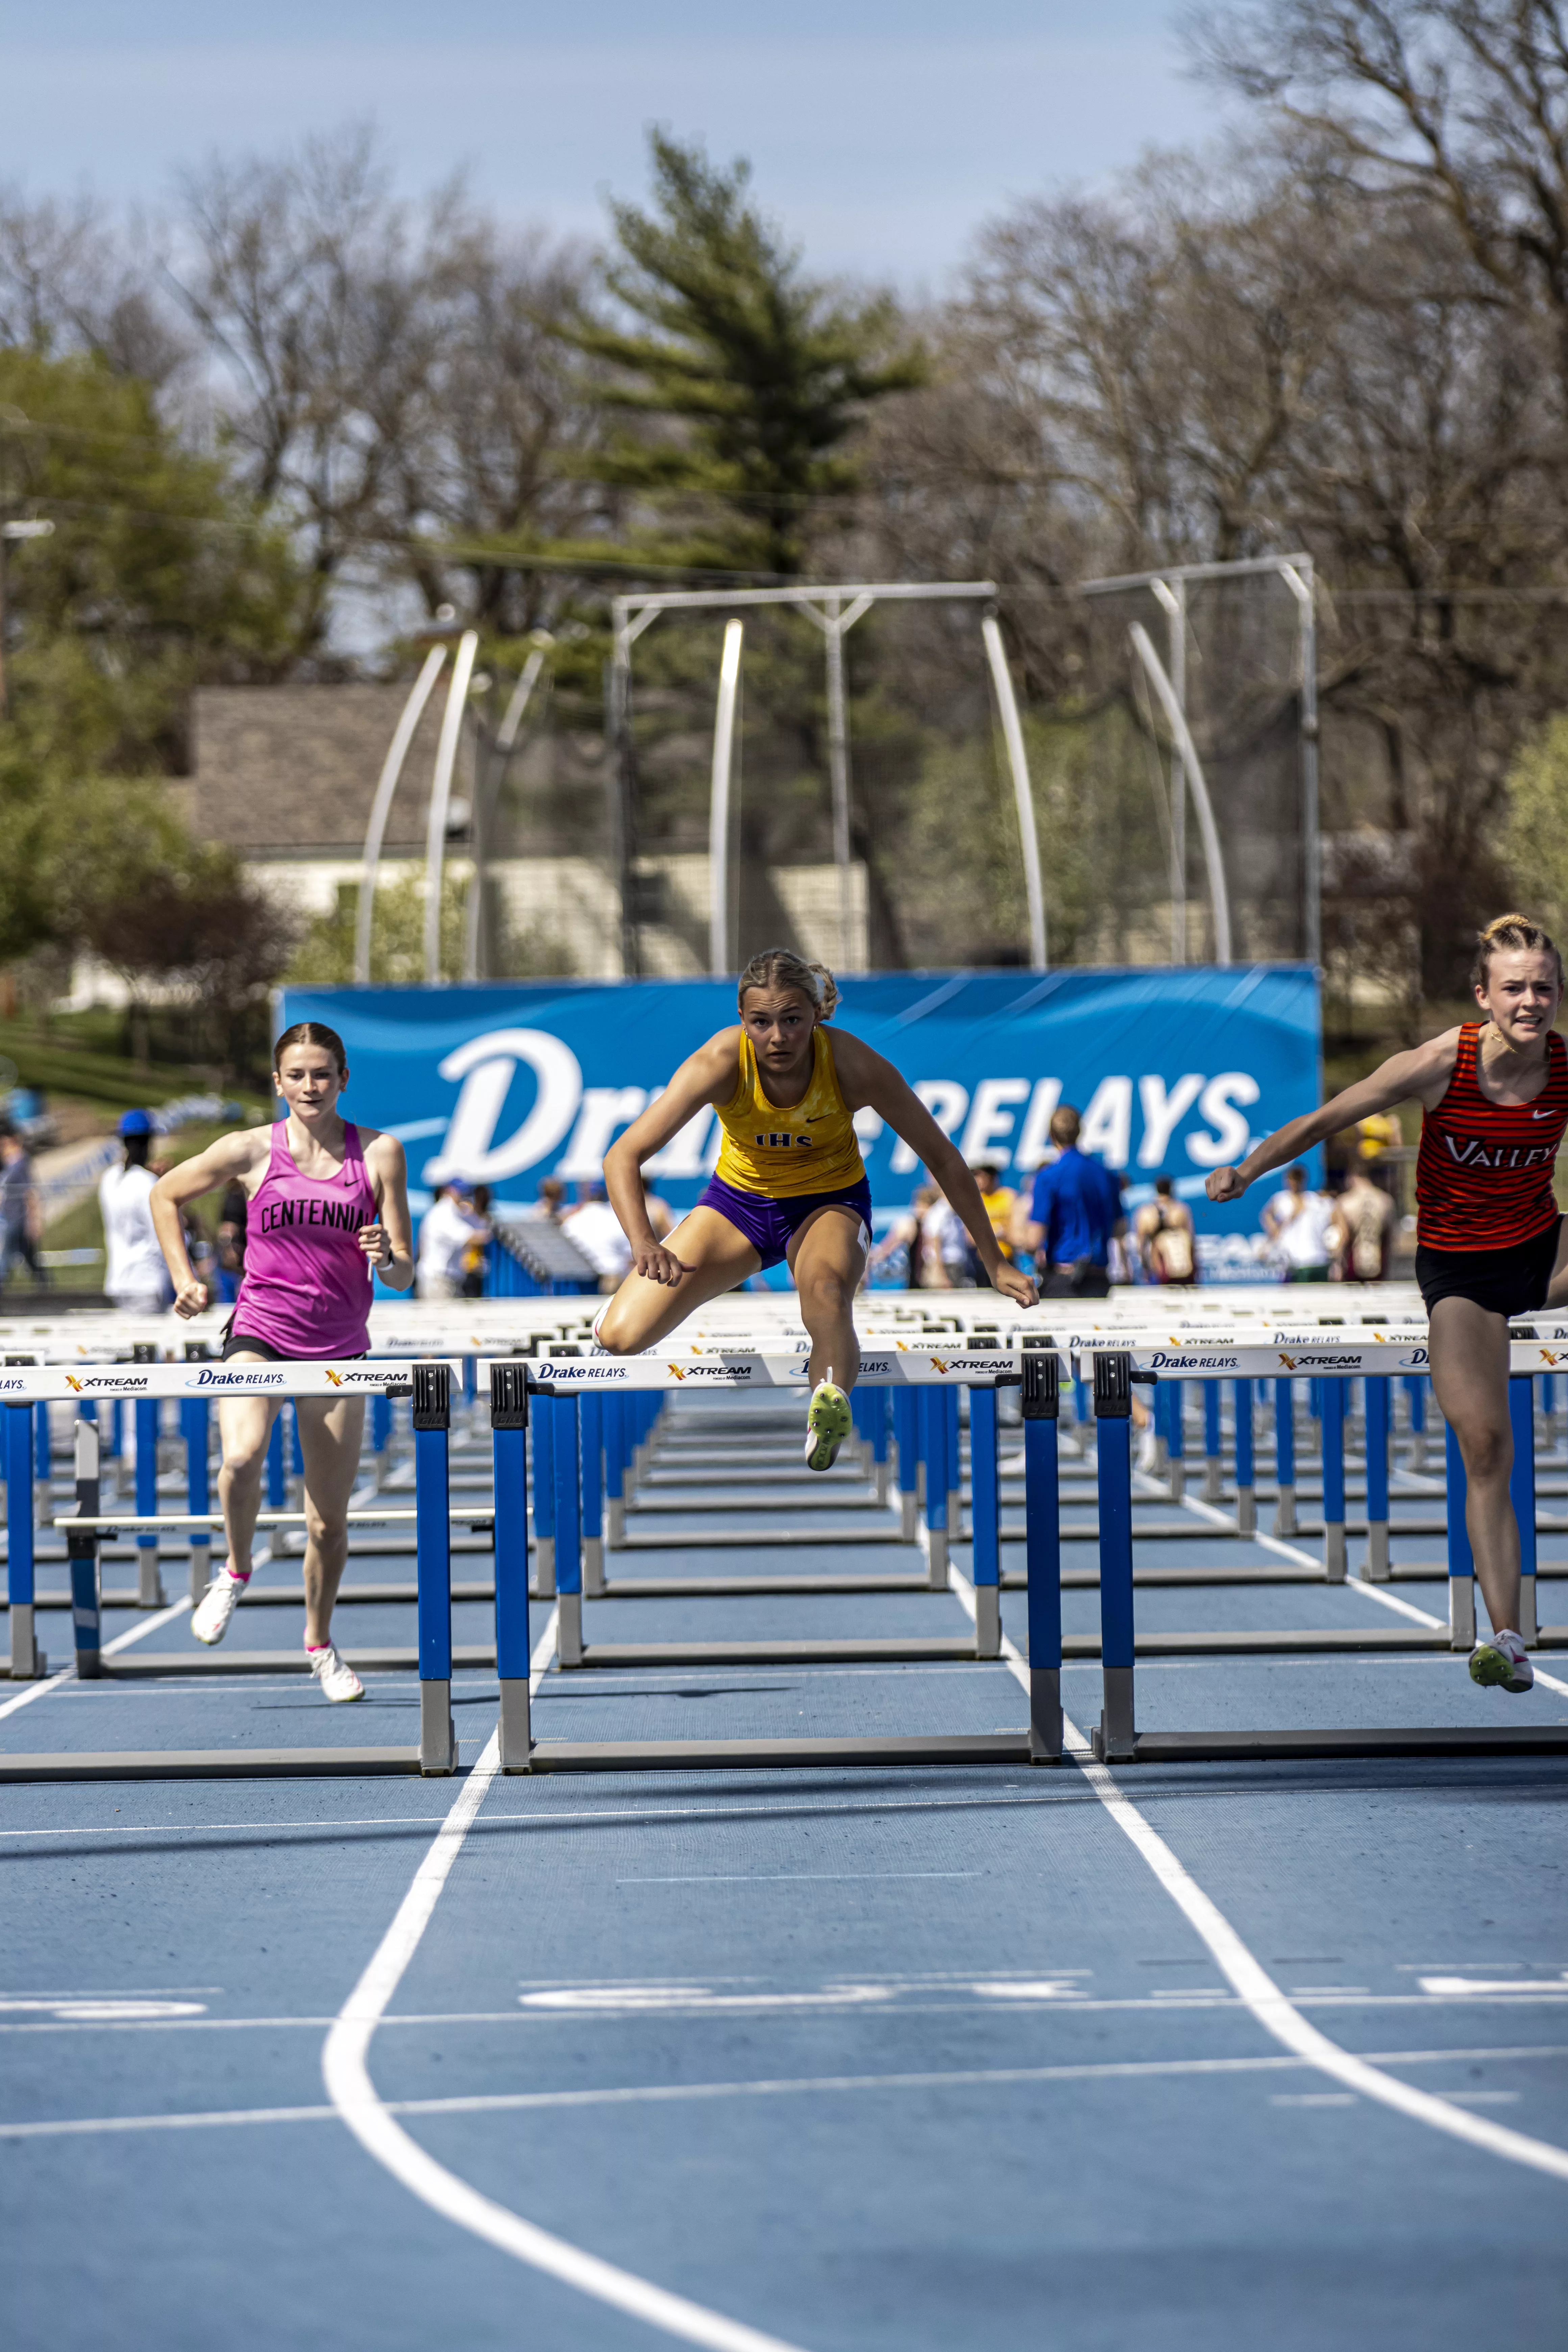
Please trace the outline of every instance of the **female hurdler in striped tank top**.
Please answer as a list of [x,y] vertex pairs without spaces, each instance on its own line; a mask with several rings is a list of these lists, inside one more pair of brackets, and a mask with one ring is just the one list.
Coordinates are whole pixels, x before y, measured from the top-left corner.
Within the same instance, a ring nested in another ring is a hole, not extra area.
[[[679,1066],[665,1091],[605,1154],[605,1189],[633,1251],[633,1267],[595,1325],[601,1345],[616,1353],[634,1353],[658,1344],[697,1308],[761,1269],[788,1262],[811,1345],[805,1461],[814,1471],[828,1469],[851,1425],[847,1393],[858,1375],[859,1357],[851,1312],[868,1249],[871,1202],[853,1120],[859,1109],[872,1110],[922,1160],[962,1219],[994,1286],[1024,1307],[1036,1303],[1035,1285],[1003,1260],[973,1176],[924,1105],[891,1065],[856,1037],[825,1027],[837,1002],[837,985],[824,967],[776,948],[755,956],[739,979],[739,1024],[719,1032]],[[715,1173],[697,1205],[661,1244],[649,1225],[641,1167],[706,1108],[716,1111],[722,1140]]]
[[1568,1250],[1552,1186],[1553,1165],[1568,1122],[1568,1054],[1553,1025],[1564,991],[1562,957],[1544,929],[1521,915],[1500,916],[1480,935],[1471,981],[1481,1021],[1463,1024],[1390,1060],[1314,1113],[1289,1123],[1255,1148],[1239,1167],[1217,1170],[1206,1181],[1211,1200],[1235,1200],[1256,1179],[1331,1135],[1414,1097],[1425,1112],[1417,1170],[1417,1278],[1428,1310],[1430,1372],[1439,1404],[1458,1440],[1467,1472],[1467,1526],[1493,1633],[1472,1652],[1469,1670],[1476,1682],[1521,1692],[1531,1687],[1533,1675],[1518,1627],[1521,1590],[1519,1530],[1508,1491],[1513,1452],[1508,1398],[1510,1318],[1532,1312],[1568,1295]]
[[[393,1137],[344,1121],[336,1108],[349,1077],[342,1041],[325,1025],[304,1022],[285,1032],[275,1048],[273,1083],[288,1116],[274,1125],[233,1132],[163,1176],[151,1197],[154,1223],[175,1288],[175,1312],[189,1317],[206,1307],[209,1295],[189,1264],[180,1213],[183,1204],[238,1181],[248,1200],[244,1276],[224,1348],[225,1361],[350,1359],[366,1352],[373,1270],[394,1290],[411,1287],[414,1271],[403,1148]],[[335,1702],[361,1697],[363,1686],[331,1643],[331,1616],[347,1552],[347,1510],[361,1456],[363,1397],[294,1399],[302,1458],[308,1538],[304,1559],[307,1654],[324,1695]],[[281,1399],[237,1395],[217,1404],[223,1459],[219,1485],[229,1556],[193,1614],[192,1632],[205,1643],[221,1641],[248,1579],[268,1438]]]

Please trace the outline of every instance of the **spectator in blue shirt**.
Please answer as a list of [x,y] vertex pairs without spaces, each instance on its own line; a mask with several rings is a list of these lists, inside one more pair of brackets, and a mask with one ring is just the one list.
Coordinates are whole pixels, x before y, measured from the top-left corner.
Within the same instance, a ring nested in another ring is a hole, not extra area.
[[1126,1233],[1120,1183],[1114,1172],[1076,1148],[1082,1120],[1077,1109],[1063,1104],[1052,1114],[1049,1133],[1059,1155],[1037,1173],[1026,1239],[1036,1254],[1042,1297],[1105,1297],[1110,1290],[1109,1258],[1110,1241]]

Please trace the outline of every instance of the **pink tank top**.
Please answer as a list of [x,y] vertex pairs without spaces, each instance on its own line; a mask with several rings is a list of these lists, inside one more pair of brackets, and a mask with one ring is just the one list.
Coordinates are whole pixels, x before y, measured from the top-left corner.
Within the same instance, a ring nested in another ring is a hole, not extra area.
[[261,1339],[288,1358],[312,1359],[359,1355],[368,1348],[368,1317],[373,1287],[370,1266],[356,1239],[359,1228],[380,1219],[355,1124],[344,1122],[344,1160],[339,1173],[327,1180],[308,1179],[299,1171],[288,1146],[286,1119],[275,1123],[268,1169],[248,1207],[244,1270],[233,1322],[234,1336]]

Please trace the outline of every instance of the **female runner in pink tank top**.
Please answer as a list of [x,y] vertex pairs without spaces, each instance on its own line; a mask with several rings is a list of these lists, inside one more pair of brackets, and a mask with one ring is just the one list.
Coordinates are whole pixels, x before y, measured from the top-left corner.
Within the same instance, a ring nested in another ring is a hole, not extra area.
[[[412,1287],[414,1270],[404,1152],[395,1138],[343,1120],[336,1108],[349,1075],[342,1039],[322,1024],[304,1022],[284,1033],[274,1051],[274,1086],[289,1115],[269,1128],[234,1131],[163,1177],[152,1194],[153,1215],[183,1317],[202,1312],[209,1297],[188,1261],[180,1211],[184,1204],[237,1181],[248,1201],[243,1279],[224,1346],[225,1361],[342,1359],[365,1354],[374,1271],[394,1290]],[[324,1694],[331,1701],[358,1698],[363,1686],[331,1643],[331,1616],[347,1553],[347,1508],[358,1470],[363,1427],[363,1398],[296,1398],[308,1535],[304,1563],[307,1653]],[[251,1573],[252,1549],[268,1439],[281,1400],[252,1395],[218,1401],[222,1464],[218,1486],[230,1555],[192,1616],[192,1633],[207,1644],[221,1640]]]

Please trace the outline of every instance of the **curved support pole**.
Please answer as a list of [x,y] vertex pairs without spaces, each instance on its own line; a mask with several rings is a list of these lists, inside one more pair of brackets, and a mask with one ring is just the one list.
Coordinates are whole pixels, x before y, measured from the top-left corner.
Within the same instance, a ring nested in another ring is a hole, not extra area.
[[511,696],[489,755],[476,783],[474,816],[474,872],[466,916],[463,976],[466,982],[479,980],[481,941],[485,937],[484,887],[489,848],[489,829],[494,804],[550,647],[547,637],[531,648]]
[[1214,920],[1216,963],[1228,966],[1233,961],[1228,897],[1216,827],[1205,782],[1194,741],[1170,680],[1142,623],[1131,625],[1130,635],[1176,742],[1190,784],[1204,845]]
[[1047,924],[1036,818],[1025,744],[1012,677],[997,619],[989,614],[983,618],[982,630],[1011,772],[1019,824],[1028,912],[1031,968],[1042,971],[1047,968]]
[[368,985],[371,975],[371,950],[374,897],[384,836],[397,783],[414,733],[447,656],[445,646],[432,646],[406,700],[389,747],[374,799],[364,845],[363,875],[356,915],[353,981],[356,985]]
[[731,942],[728,919],[730,876],[729,847],[733,743],[744,626],[739,619],[730,619],[725,625],[716,712],[711,775],[710,844],[710,970],[717,977],[731,970]]
[[439,740],[428,815],[424,939],[426,985],[440,985],[440,922],[444,855],[450,791],[462,721],[479,643],[478,632],[467,630],[459,639]]

